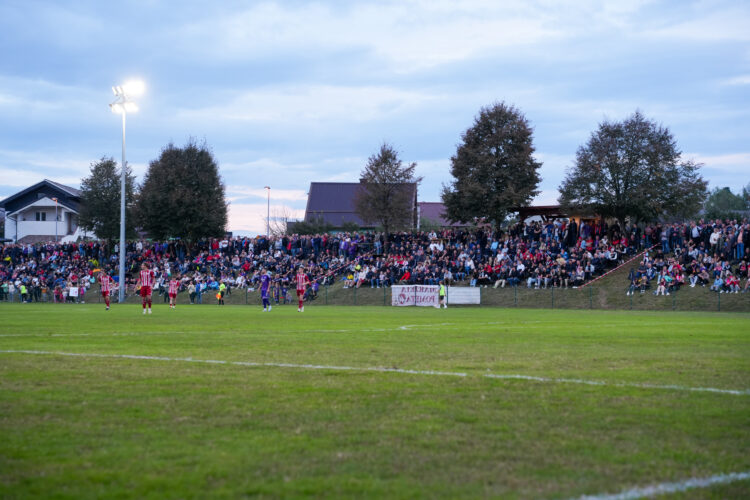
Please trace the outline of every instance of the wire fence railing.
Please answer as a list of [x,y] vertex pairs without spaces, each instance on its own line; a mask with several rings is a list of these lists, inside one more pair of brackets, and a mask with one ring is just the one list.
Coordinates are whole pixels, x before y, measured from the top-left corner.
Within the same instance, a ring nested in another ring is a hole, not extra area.
[[[576,288],[544,288],[538,289],[521,286],[499,288],[479,287],[480,305],[474,307],[615,310],[692,311],[750,312],[750,293],[718,293],[706,287],[692,288],[685,286],[666,295],[655,296],[652,289],[628,293],[627,287],[598,286],[593,284],[588,286]],[[321,285],[315,293],[311,290],[306,298],[307,303],[311,305],[348,306],[391,306],[392,288],[387,286],[373,287],[366,285],[359,287],[344,287],[339,280],[331,285]],[[48,288],[31,291],[25,296],[26,302],[49,303],[102,303],[103,299],[96,286],[79,297],[65,297],[59,301]],[[225,303],[231,305],[261,306],[260,290],[233,288],[224,297]],[[178,294],[178,304],[217,305],[216,291],[211,290],[191,297],[185,291]],[[296,307],[296,296],[293,289],[287,289],[285,294],[272,294],[272,304],[276,306],[292,305]],[[19,292],[1,294],[0,304],[21,303],[24,298]],[[152,299],[154,304],[168,303],[167,294],[156,291]],[[126,302],[140,303],[140,296],[132,293],[126,297]],[[450,305],[450,287],[448,301]]]

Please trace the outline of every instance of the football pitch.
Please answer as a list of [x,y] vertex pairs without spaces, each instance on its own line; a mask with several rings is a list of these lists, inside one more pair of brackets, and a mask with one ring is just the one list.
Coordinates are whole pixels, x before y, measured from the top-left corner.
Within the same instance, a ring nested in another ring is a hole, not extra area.
[[750,496],[750,318],[749,314],[472,308],[307,307],[301,315],[294,306],[276,307],[269,314],[250,306],[155,306],[153,315],[141,315],[140,306],[116,305],[107,313],[101,305],[0,304],[0,498],[201,498],[212,497],[479,498],[637,498],[660,493],[665,498],[741,498]]

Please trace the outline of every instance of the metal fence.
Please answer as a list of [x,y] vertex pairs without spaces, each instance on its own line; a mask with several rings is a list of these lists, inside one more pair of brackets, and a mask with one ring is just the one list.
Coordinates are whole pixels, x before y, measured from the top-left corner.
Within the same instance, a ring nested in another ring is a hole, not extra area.
[[[626,294],[626,289],[591,285],[581,288],[566,288],[530,289],[524,286],[500,288],[480,288],[481,306],[464,306],[475,307],[569,309],[684,311],[750,312],[750,293],[717,293],[701,287],[681,289],[664,296],[654,296],[652,289],[640,294],[638,290],[632,295]],[[391,306],[391,287],[372,288],[368,286],[344,288],[339,283],[332,286],[321,286],[315,297],[308,297],[306,303],[310,305],[353,306]],[[226,304],[259,306],[261,302],[259,290],[233,289],[225,298]],[[95,286],[83,297],[73,299],[73,302],[102,303],[102,298]],[[31,294],[27,296],[30,302],[53,303],[54,299],[51,290],[43,289],[37,297]],[[297,301],[295,290],[290,290],[288,302],[281,297],[272,300],[273,305],[283,306],[288,304],[296,307]],[[204,305],[217,305],[215,290],[203,294],[200,302]],[[12,296],[7,294],[0,298],[0,303],[21,302],[21,295],[17,291]],[[167,303],[166,294],[153,294],[153,304]],[[178,304],[190,304],[188,293],[183,292],[178,295]],[[140,297],[132,294],[126,298],[127,302],[140,303]]]

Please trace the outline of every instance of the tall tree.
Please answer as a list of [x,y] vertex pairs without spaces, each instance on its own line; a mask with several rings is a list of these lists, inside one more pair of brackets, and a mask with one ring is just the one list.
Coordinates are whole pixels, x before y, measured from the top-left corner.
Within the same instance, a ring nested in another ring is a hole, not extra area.
[[501,102],[481,109],[472,126],[463,133],[455,155],[451,159],[451,173],[454,179],[449,185],[443,187],[442,199],[446,207],[446,217],[453,221],[467,222],[480,218],[490,221],[497,227],[504,221],[509,211],[514,207],[527,205],[538,192],[536,188],[541,180],[538,171],[542,164],[533,158],[534,150],[531,127],[522,113],[513,106]]
[[[111,241],[119,239],[120,230],[121,172],[113,158],[103,157],[100,160],[91,164],[89,176],[81,180],[81,208],[78,221],[80,227],[87,231],[92,231],[99,238]],[[127,167],[126,178],[126,238],[132,238],[135,234],[135,224],[133,208],[135,184],[135,179],[129,166]]]
[[686,218],[696,214],[706,197],[706,183],[699,173],[700,165],[692,161],[683,161],[675,140],[669,129],[645,118],[640,112],[636,112],[622,122],[604,121],[586,144],[578,148],[574,166],[566,172],[566,176],[559,188],[561,194],[559,201],[566,208],[582,208],[604,216],[615,217],[622,225],[628,217],[636,221],[648,221],[670,216]]
[[393,146],[384,142],[377,153],[369,157],[367,163],[360,174],[360,187],[355,200],[355,207],[356,211],[364,221],[377,223],[382,226],[386,235],[396,230],[413,228],[414,222],[414,208],[416,200],[417,186],[423,178],[415,176],[416,163],[404,164]]
[[704,208],[706,217],[710,219],[729,219],[742,218],[746,209],[746,201],[744,195],[735,195],[728,187],[720,188],[716,187],[709,195]]
[[220,178],[217,164],[205,143],[199,147],[191,138],[184,147],[179,148],[170,143],[162,151],[158,159],[151,161],[138,197],[138,214],[141,225],[153,238],[161,239],[176,237],[194,240],[206,237],[218,237],[224,234],[228,218],[228,210],[224,194],[224,186]]

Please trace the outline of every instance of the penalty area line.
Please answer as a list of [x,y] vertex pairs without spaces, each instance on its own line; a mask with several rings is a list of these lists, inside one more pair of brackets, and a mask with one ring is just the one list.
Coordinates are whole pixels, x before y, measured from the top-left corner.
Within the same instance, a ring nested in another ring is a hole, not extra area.
[[[268,367],[302,369],[371,372],[458,377],[469,377],[466,372],[456,372],[380,367],[363,367],[328,365],[284,363],[280,362],[261,362],[197,359],[190,357],[172,357],[125,354],[80,353],[57,351],[29,350],[0,350],[0,353],[14,354],[53,355],[86,358],[102,358],[183,362],[255,367]],[[546,383],[567,383],[611,387],[629,387],[643,389],[706,392],[735,395],[750,395],[750,390],[739,390],[704,387],[694,387],[674,385],[663,385],[643,383],[609,382],[593,380],[562,378],[554,378],[514,374],[501,374],[485,373],[480,375],[485,378],[505,380],[522,380]]]
[[625,490],[619,493],[613,494],[585,495],[571,500],[633,500],[652,497],[659,495],[684,492],[691,489],[700,488],[704,488],[720,484],[725,484],[750,479],[750,472],[734,472],[736,473],[719,474],[704,478],[692,478],[682,481],[661,483],[644,487],[638,487]]

